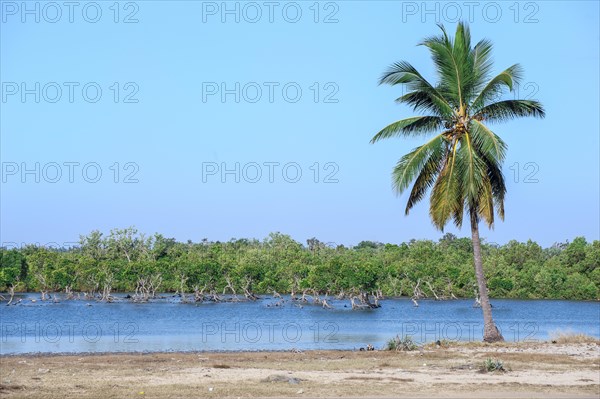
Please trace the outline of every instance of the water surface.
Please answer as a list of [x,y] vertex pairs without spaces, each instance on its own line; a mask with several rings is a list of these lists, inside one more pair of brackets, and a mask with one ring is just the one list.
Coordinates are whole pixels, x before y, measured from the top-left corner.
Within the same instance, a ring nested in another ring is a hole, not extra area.
[[[39,294],[23,294],[21,303],[14,306],[0,306],[0,354],[34,353],[111,352],[275,350],[307,349],[356,349],[371,344],[379,348],[396,335],[411,335],[417,342],[430,342],[443,339],[464,341],[481,340],[483,327],[481,309],[473,308],[473,300],[434,301],[422,300],[419,307],[414,307],[409,298],[387,299],[381,302],[381,309],[351,311],[349,301],[330,301],[335,309],[324,309],[320,306],[286,301],[283,306],[273,306],[277,301],[267,297],[254,302],[191,303],[182,305],[177,298],[166,294],[163,299],[138,304],[122,298],[114,303],[78,300],[62,300],[58,303],[39,302]],[[546,341],[552,333],[558,331],[580,332],[600,338],[600,302],[550,300],[497,300],[493,301],[493,315],[507,341]]]

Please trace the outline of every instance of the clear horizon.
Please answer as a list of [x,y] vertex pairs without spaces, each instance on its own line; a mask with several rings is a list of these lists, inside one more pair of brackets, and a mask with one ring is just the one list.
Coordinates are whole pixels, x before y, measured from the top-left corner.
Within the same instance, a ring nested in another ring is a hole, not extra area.
[[[279,233],[290,236],[292,239],[306,247],[308,239],[316,238],[328,247],[333,248],[340,245],[350,248],[357,246],[361,241],[372,242],[377,242],[383,244],[391,244],[400,245],[404,243],[408,243],[412,240],[428,240],[438,242],[447,232],[440,233],[439,237],[431,237],[413,238],[397,242],[393,242],[370,240],[366,239],[351,243],[322,240],[318,237],[308,237],[304,238],[291,236],[285,232],[279,231],[275,231],[271,233]],[[2,241],[0,248],[13,249],[19,249],[29,245],[33,245],[55,249],[79,246],[79,239],[72,241],[58,241],[54,240],[45,242],[28,242]],[[196,240],[166,236],[160,232],[146,232],[138,230],[138,234],[142,235],[146,238],[152,237],[156,234],[161,234],[166,238],[175,238],[177,242],[181,242],[185,243],[189,240],[196,244],[200,244],[205,238],[210,242],[219,242],[223,243],[235,240],[244,239],[252,240],[255,239],[261,242],[268,238],[268,234],[263,237],[231,237],[224,239],[213,239],[210,237],[203,237]],[[572,242],[576,237],[584,237],[588,243],[598,240],[592,240],[584,236],[577,236],[561,241],[556,241],[549,245],[545,245],[534,240],[532,240],[543,248],[549,248],[555,244],[568,243]],[[482,235],[481,240],[485,244],[507,245],[512,239],[505,242],[499,242],[490,240],[486,237]],[[471,237],[466,235],[456,235],[457,239],[466,239],[471,240]],[[101,231],[104,238],[110,235],[110,231]],[[119,229],[124,228],[136,226],[120,226]],[[525,243],[530,239],[521,241],[517,240],[519,242]],[[81,234],[88,235],[92,231]]]

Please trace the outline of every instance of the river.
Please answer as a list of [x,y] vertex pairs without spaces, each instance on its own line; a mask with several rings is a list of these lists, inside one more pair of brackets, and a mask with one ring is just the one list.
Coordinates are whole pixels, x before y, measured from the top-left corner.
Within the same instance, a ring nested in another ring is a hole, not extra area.
[[[178,298],[166,293],[161,299],[145,303],[134,303],[119,294],[117,302],[109,303],[81,300],[39,301],[39,294],[21,294],[15,297],[22,300],[18,305],[0,306],[0,354],[45,353],[191,351],[239,351],[331,349],[358,349],[370,344],[379,349],[392,337],[410,335],[414,341],[421,343],[445,339],[453,341],[481,340],[483,323],[481,309],[473,307],[473,299],[445,301],[421,300],[416,308],[408,298],[388,299],[381,301],[381,308],[369,310],[351,310],[349,301],[329,301],[335,309],[325,309],[320,306],[287,301],[281,306],[274,306],[278,300],[265,297],[254,302],[180,303]],[[555,332],[575,332],[600,337],[600,302],[552,300],[522,300],[492,299],[494,318],[507,341],[546,341]]]

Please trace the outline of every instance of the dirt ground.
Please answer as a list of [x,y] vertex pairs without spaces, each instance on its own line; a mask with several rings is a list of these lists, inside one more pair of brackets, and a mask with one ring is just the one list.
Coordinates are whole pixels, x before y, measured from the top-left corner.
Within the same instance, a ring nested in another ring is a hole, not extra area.
[[[0,398],[61,398],[195,398],[300,397],[304,398],[327,397],[374,397],[515,398],[541,397],[545,398],[600,397],[600,345],[596,342],[571,344],[464,344],[445,347],[430,346],[422,350],[407,352],[372,351],[368,352],[331,351],[215,353],[184,353],[6,356],[0,358]],[[486,358],[501,359],[506,371],[482,372],[481,367]]]

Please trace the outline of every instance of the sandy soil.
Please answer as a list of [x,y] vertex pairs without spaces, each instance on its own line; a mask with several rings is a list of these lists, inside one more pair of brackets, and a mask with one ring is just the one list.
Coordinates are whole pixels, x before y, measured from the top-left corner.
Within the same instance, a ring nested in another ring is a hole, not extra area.
[[[596,342],[575,344],[466,344],[442,348],[433,346],[412,352],[344,352],[340,351],[213,353],[110,354],[94,355],[12,356],[0,357],[0,398],[61,398],[129,398],[304,397],[374,397],[518,398],[541,397],[545,398],[600,397],[600,345]],[[479,369],[486,358],[500,359],[508,371],[485,373]]]

